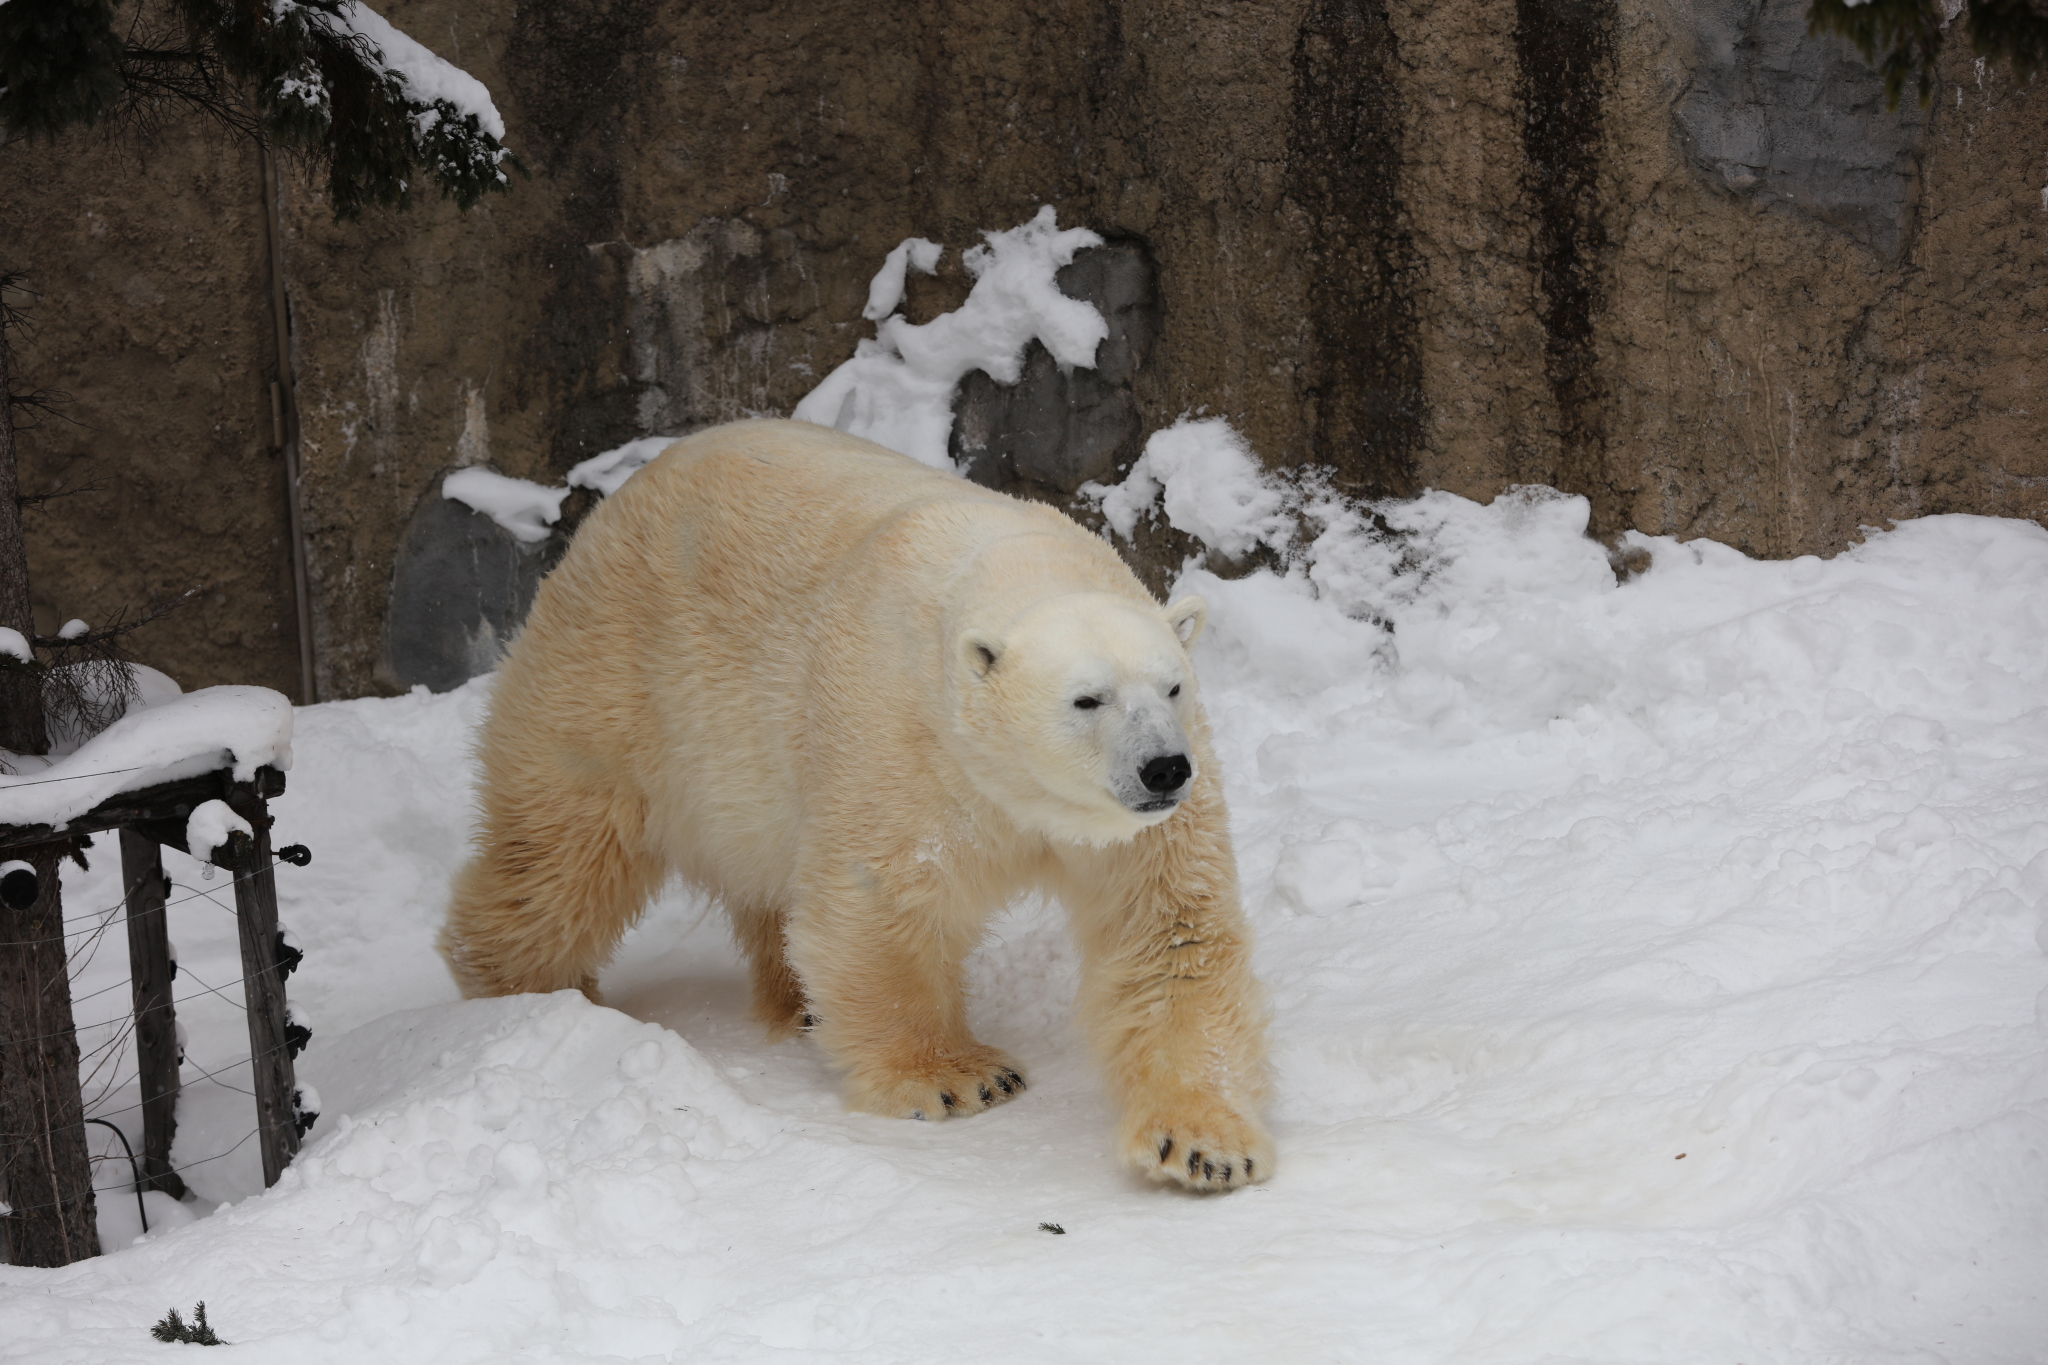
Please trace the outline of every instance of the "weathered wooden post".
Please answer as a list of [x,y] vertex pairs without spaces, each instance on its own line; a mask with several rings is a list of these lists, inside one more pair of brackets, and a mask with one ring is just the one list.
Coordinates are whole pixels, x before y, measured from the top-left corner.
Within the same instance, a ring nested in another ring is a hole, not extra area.
[[142,1185],[182,1199],[186,1186],[171,1168],[170,1157],[176,1130],[176,1102],[180,1087],[179,1058],[172,990],[175,969],[171,959],[164,906],[168,885],[157,841],[127,827],[120,832],[136,1042],[143,1126]]
[[287,1014],[270,831],[267,803],[256,789],[237,786],[227,798],[232,809],[252,826],[253,836],[235,835],[228,845],[217,851],[213,860],[233,871],[259,1136],[266,1187],[275,1183],[300,1147],[293,1054],[287,1034]]
[[6,857],[30,863],[36,879],[34,898],[21,906],[0,895],[0,1197],[12,1208],[0,1221],[0,1261],[21,1266],[59,1266],[99,1254],[90,1168],[79,1081],[79,1055],[72,1014],[58,865],[74,841],[63,839],[8,849]]

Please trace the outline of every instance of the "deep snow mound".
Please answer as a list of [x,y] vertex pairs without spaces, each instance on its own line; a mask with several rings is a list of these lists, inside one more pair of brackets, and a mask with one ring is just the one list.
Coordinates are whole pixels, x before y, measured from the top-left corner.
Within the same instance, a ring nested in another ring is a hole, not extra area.
[[[285,919],[308,954],[293,991],[316,1030],[302,1066],[326,1110],[293,1174],[262,1194],[234,1074],[241,1018],[200,988],[235,976],[233,929],[192,867],[172,859],[189,1065],[177,1156],[216,1211],[65,1271],[0,1270],[0,1359],[95,1362],[158,1358],[146,1325],[203,1297],[218,1331],[243,1349],[308,1361],[921,1360],[959,1345],[985,1361],[1830,1361],[2032,1365],[2048,1327],[2037,1267],[2048,1262],[2048,536],[2029,523],[1950,516],[1900,524],[1827,561],[1758,562],[1711,543],[1632,537],[1649,567],[1621,582],[1574,498],[1526,489],[1484,506],[1440,493],[1365,509],[1251,480],[1176,498],[1174,484],[1226,448],[1185,429],[1120,505],[1262,544],[1284,567],[1228,580],[1196,562],[1180,578],[1213,608],[1196,657],[1224,771],[1260,974],[1272,996],[1279,1168],[1272,1184],[1206,1201],[1144,1188],[1108,1160],[1113,1111],[1068,1020],[1078,969],[1055,908],[1019,905],[971,966],[975,1029],[1024,1060],[1033,1086],[1017,1103],[961,1123],[904,1124],[842,1112],[830,1070],[806,1039],[769,1047],[746,1016],[743,973],[701,900],[668,894],[623,946],[601,1010],[573,995],[457,1003],[430,940],[468,831],[466,748],[489,687],[303,709],[278,837],[314,847],[313,868],[279,873]],[[66,890],[82,927],[119,895],[100,861]],[[79,995],[123,990],[117,951],[84,962]],[[133,1237],[120,1197],[101,1196],[110,1248]]]

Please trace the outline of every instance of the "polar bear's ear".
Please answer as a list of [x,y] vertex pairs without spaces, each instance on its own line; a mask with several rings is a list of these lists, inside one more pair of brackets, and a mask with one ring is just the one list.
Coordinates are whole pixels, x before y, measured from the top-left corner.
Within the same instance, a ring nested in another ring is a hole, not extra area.
[[1176,600],[1165,609],[1166,622],[1184,646],[1191,648],[1199,638],[1206,624],[1207,608],[1205,600],[1201,596],[1191,595]]
[[993,670],[1006,648],[1001,640],[984,632],[970,630],[963,633],[958,644],[959,655],[963,663],[978,677],[985,677]]

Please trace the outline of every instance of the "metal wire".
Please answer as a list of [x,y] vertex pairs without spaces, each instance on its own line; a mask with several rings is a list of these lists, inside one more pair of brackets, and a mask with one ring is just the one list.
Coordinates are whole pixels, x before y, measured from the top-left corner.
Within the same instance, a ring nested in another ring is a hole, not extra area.
[[[184,1172],[231,1155],[259,1133],[261,1129],[251,1129],[234,1146],[213,1155],[173,1168],[170,1173],[182,1176]],[[29,1213],[56,1207],[72,1201],[58,1200],[43,1204],[11,1209],[13,1214]],[[117,1187],[93,1187],[91,1192],[95,1194],[110,1192]],[[94,1123],[98,1120],[87,1120]]]
[[[241,1065],[241,1060],[237,1059],[210,1071],[190,1062],[185,1063],[198,1073],[197,1080],[207,1080],[223,1088],[255,1098],[255,1092],[219,1079],[220,1075]],[[253,1055],[248,1059],[252,1065],[258,1060],[273,1055],[278,1051],[290,1049],[288,1041]],[[143,1108],[147,1100],[117,1110],[101,1111],[100,1117],[111,1117],[130,1113]],[[81,1127],[83,1123],[65,1125],[45,1131],[50,1135],[67,1132],[76,1127]],[[27,1134],[10,1145],[36,1140],[45,1133]],[[181,1081],[181,1090],[185,1083]]]
[[[207,985],[188,967],[180,966],[180,973],[192,977],[203,989],[192,994],[176,998],[167,1003],[174,1007],[197,999],[206,994],[213,994],[234,1008],[246,1011],[246,1005],[235,1001],[220,992],[226,987],[246,983],[247,975],[230,980],[217,987]],[[62,1036],[67,1032],[75,1033],[95,1028],[101,1028],[133,1019],[131,1015],[107,1019],[81,1027],[75,1025],[70,1029],[22,1038],[0,1040],[0,1047],[20,1046]],[[95,1052],[107,1045],[101,1043]]]
[[[105,909],[84,912],[89,915],[98,915],[103,917],[96,925],[36,940],[0,941],[0,948],[35,946],[103,932],[125,907],[125,900]],[[232,878],[221,890],[229,889],[246,879],[266,870],[273,870],[282,860],[273,854],[270,861],[261,867],[248,870]],[[166,901],[164,909],[202,898],[213,900],[214,890],[200,890],[174,901]],[[214,899],[215,906],[229,913],[236,912]]]
[[[126,908],[126,895],[121,902],[86,914],[97,916],[97,921],[81,929],[41,939],[0,942],[0,948],[39,946],[84,937],[90,940],[81,961],[76,953],[67,953],[67,981],[77,978],[90,964],[98,950],[101,938]],[[149,1101],[143,1101],[120,1109],[87,1116],[78,1123],[23,1136],[7,1146],[17,1146],[91,1125],[107,1127],[115,1132],[126,1152],[143,1232],[149,1231],[140,1172],[132,1147],[124,1131],[108,1119],[142,1109]],[[100,1058],[111,1050],[113,1064],[117,1066],[134,1027],[133,1014],[126,1014],[85,1027],[89,1030],[116,1026],[113,1037],[92,1047],[80,1060],[85,1061]],[[224,888],[195,889],[188,895],[166,902],[162,909],[204,898],[227,914],[238,915],[238,911],[215,898],[215,891],[232,889],[245,879],[274,868],[283,860],[274,854],[263,866],[242,871],[233,876]],[[188,967],[181,968],[174,963],[173,972],[184,971],[202,990],[167,1002],[173,1007],[197,999],[204,994],[211,994],[246,1013],[247,1005],[231,1000],[220,988],[207,983]],[[209,1071],[195,1063],[181,1062],[181,1066],[190,1066],[199,1073],[192,1083],[202,1080],[253,1098],[255,1093],[220,1079],[220,1074],[242,1065],[239,1059]],[[227,1150],[172,1169],[174,1175],[228,1157],[262,1131],[258,1126],[252,1129]],[[0,1041],[0,1048],[19,1047],[68,1034],[75,1036],[81,1031],[75,1024],[72,1028],[37,1036]],[[292,1046],[288,1041],[247,1058],[252,1069],[259,1060]],[[60,1206],[69,1200],[58,1200],[49,1203],[10,1210],[11,1214],[27,1213]],[[71,1001],[73,1005],[118,989],[122,983],[118,982]],[[109,1063],[101,1061],[94,1066],[90,1077],[81,1086],[81,1090]],[[78,777],[112,774],[81,774],[44,781],[74,780]],[[245,984],[248,979],[247,973],[223,985]],[[92,1187],[93,1194],[109,1192],[116,1187]],[[35,782],[5,784],[9,787],[39,785]],[[101,1092],[102,1099],[114,1085],[110,1081]],[[113,772],[137,771],[139,769],[124,769]],[[187,1084],[181,1077],[180,1090]],[[178,884],[167,881],[174,889]]]
[[58,777],[24,781],[0,783],[0,790],[8,790],[72,780],[81,780],[89,778],[123,774],[140,771],[152,765],[141,766],[91,773],[62,775]]
[[141,1175],[133,1150],[125,1133],[120,1127],[104,1119],[88,1118],[84,1122],[105,1127],[116,1133],[126,1153],[133,1179],[133,1186],[143,1233],[148,1233],[148,1221],[144,1202]]

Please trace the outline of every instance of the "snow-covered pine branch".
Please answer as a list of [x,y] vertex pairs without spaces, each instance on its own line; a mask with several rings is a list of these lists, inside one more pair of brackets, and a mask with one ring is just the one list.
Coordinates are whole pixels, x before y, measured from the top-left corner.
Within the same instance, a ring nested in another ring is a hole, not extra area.
[[111,0],[9,0],[0,6],[0,123],[13,133],[53,139],[67,129],[125,120],[148,129],[174,108],[196,109],[236,132],[255,136],[326,167],[330,201],[339,217],[352,217],[368,204],[406,207],[419,187],[434,184],[464,208],[508,186],[506,168],[519,164],[503,145],[504,123],[483,83],[423,47],[358,0],[142,0],[132,13],[119,16]]
[[1939,57],[1956,19],[1962,16],[1970,50],[1982,65],[1988,61],[2008,71],[2017,83],[2024,84],[2048,64],[2048,8],[2038,0],[1810,0],[1807,10],[1808,32],[1838,34],[1850,41],[1884,78],[1889,105],[1896,108],[1909,82],[1914,85],[1920,105],[1927,105],[1935,88]]

